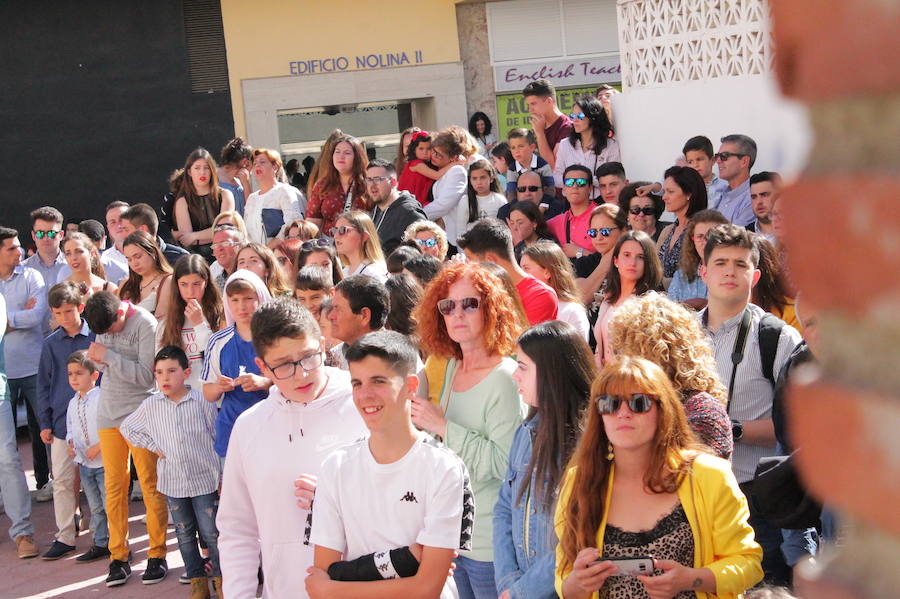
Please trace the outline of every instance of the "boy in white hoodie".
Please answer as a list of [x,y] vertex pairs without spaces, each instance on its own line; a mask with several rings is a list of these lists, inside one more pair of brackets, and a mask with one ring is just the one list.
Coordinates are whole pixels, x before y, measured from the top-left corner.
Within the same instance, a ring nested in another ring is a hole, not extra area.
[[274,599],[307,597],[304,585],[306,570],[313,562],[313,548],[303,543],[310,512],[299,507],[295,499],[295,480],[300,476],[314,485],[324,459],[329,453],[366,435],[367,430],[353,403],[349,373],[324,365],[324,351],[319,327],[312,315],[293,298],[278,298],[262,305],[251,318],[252,339],[257,354],[256,363],[263,375],[274,382],[268,397],[241,414],[233,427],[224,468],[222,492],[217,518],[220,560],[226,597],[255,597],[261,552],[264,577],[263,596]]

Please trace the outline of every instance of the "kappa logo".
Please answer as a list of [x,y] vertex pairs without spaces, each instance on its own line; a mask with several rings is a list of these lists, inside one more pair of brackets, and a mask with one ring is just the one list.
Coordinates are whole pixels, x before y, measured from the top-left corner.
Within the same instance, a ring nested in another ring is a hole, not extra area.
[[408,491],[401,499],[400,501],[413,502],[418,503],[418,502],[415,496],[412,491]]

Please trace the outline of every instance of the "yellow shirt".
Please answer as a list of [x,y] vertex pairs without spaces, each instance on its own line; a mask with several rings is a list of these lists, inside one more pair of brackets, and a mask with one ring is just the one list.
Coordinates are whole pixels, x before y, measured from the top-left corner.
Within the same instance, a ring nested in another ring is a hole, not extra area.
[[[677,492],[693,533],[695,568],[707,568],[713,572],[717,590],[716,594],[696,592],[698,599],[715,598],[734,599],[762,579],[762,549],[754,538],[754,531],[748,522],[749,512],[746,498],[739,488],[728,461],[702,453],[695,460],[689,475],[685,477]],[[558,536],[562,538],[564,509],[570,495],[574,469],[568,469],[563,483],[556,510],[555,525]],[[597,533],[596,547],[602,551],[615,468],[610,473],[604,515]],[[562,551],[558,544],[556,552],[556,566],[555,585],[557,594],[562,597],[563,582],[570,572],[572,567],[561,568]],[[596,591],[591,597],[595,599],[600,595]]]

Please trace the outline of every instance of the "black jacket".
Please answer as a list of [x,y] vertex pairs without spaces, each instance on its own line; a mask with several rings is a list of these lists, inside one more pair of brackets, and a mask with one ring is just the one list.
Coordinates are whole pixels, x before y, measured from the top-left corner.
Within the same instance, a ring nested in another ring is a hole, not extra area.
[[384,211],[378,206],[372,211],[372,219],[376,227],[384,254],[388,256],[401,242],[404,231],[411,223],[421,220],[428,220],[420,204],[412,195],[405,191],[400,191],[397,199]]

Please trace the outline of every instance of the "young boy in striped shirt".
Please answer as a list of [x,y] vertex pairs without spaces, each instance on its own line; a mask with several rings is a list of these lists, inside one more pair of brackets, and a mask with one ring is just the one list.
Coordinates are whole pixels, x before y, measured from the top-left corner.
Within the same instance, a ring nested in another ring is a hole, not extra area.
[[175,346],[165,346],[155,355],[154,373],[159,392],[149,397],[120,426],[121,433],[132,445],[154,451],[159,457],[157,468],[157,490],[165,496],[174,520],[179,547],[192,586],[190,599],[206,599],[210,596],[209,583],[197,540],[197,530],[207,547],[212,568],[212,581],[217,593],[221,593],[221,575],[217,545],[218,533],[215,522],[219,498],[220,460],[214,449],[216,405],[205,400],[201,391],[185,385],[190,372],[188,357],[183,350]]

